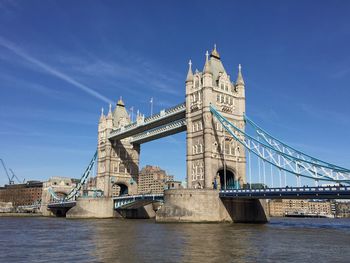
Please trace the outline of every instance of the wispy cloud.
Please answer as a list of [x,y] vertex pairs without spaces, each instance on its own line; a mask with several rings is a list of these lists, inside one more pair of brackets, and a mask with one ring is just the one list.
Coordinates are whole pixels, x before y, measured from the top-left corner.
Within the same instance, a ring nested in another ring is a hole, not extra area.
[[249,113],[249,115],[252,115],[254,119],[256,118],[261,120],[263,122],[267,122],[271,123],[272,122],[274,123],[279,121],[280,117],[278,113],[278,112],[271,108],[259,109],[252,107]]
[[1,12],[6,15],[13,15],[18,7],[18,5],[17,1],[11,0],[0,0],[0,12]]
[[340,78],[344,77],[348,75],[350,75],[350,67],[348,67],[343,69],[336,71],[338,72],[334,72],[331,76],[331,77],[336,78]]
[[302,104],[300,108],[303,112],[307,114],[312,118],[316,118],[320,120],[326,121],[330,121],[330,120],[336,123],[343,125],[350,125],[350,121],[348,116],[347,115],[340,112],[329,110],[331,109],[317,109],[311,106],[306,104]]
[[[101,79],[102,81],[111,80],[121,82],[118,86],[119,89],[126,89],[130,92],[130,86],[134,85],[144,87],[148,90],[170,95],[183,95],[182,86],[178,87],[180,78],[182,80],[183,76],[173,71],[165,69],[152,61],[137,55],[127,56],[122,56],[119,54],[113,54],[113,59],[109,58],[107,59],[99,57],[92,53],[84,49],[85,56],[81,57],[76,57],[69,54],[66,55],[62,54],[57,54],[57,61],[61,62],[65,68],[70,68],[84,77],[88,76]],[[144,89],[138,89],[139,96],[144,94]],[[127,55],[127,51],[120,52]],[[123,82],[129,85],[122,85]]]
[[5,88],[7,87],[13,91],[13,89],[21,89],[24,87],[30,91],[30,92],[34,92],[48,98],[64,101],[70,101],[74,99],[75,100],[71,92],[61,89],[59,90],[52,87],[48,87],[47,85],[44,85],[19,78],[15,77],[11,74],[8,74],[0,73],[0,80],[2,84],[1,87]]
[[45,72],[58,78],[85,92],[86,93],[98,99],[108,103],[112,103],[112,101],[98,92],[74,79],[66,74],[41,61],[34,57],[28,54],[20,48],[13,43],[0,36],[0,46],[1,46],[11,51],[16,54],[16,55],[38,67],[45,71]]
[[[25,118],[25,120],[38,121],[50,122],[61,123],[67,123],[76,125],[80,125],[95,126],[98,118],[98,114],[96,114],[85,112],[74,111],[70,112],[61,110],[63,109],[57,110],[39,109],[31,108],[29,111],[28,108],[17,106],[14,112],[11,107],[7,106],[8,107],[2,106],[1,108],[0,117],[1,119],[12,120],[16,120]],[[26,112],[25,116],[23,116],[23,112]]]

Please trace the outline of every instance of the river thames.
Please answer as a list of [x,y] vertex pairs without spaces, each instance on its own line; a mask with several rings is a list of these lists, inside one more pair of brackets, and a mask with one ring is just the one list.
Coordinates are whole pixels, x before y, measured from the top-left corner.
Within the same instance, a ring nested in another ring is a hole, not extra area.
[[2,217],[0,221],[0,262],[202,262],[350,262],[350,220],[340,219],[315,219],[273,218],[270,223],[261,225],[245,224],[155,224],[153,220],[130,220],[116,219],[94,220],[69,220],[62,218],[25,217]]

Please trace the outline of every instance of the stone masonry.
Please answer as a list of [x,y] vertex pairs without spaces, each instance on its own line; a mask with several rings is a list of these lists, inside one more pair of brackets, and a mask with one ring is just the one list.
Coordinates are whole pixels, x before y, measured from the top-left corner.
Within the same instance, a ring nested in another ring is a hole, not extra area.
[[187,132],[187,182],[188,188],[201,188],[212,189],[215,180],[219,187],[236,188],[241,186],[246,182],[245,173],[246,161],[244,148],[225,131],[222,126],[212,115],[210,111],[210,105],[212,105],[225,117],[244,131],[245,125],[244,121],[245,105],[245,86],[240,65],[237,79],[235,83],[231,82],[230,76],[226,71],[223,65],[219,54],[215,46],[210,55],[206,52],[206,59],[203,72],[196,70],[193,74],[191,60],[189,64],[189,69],[186,80],[186,110]]

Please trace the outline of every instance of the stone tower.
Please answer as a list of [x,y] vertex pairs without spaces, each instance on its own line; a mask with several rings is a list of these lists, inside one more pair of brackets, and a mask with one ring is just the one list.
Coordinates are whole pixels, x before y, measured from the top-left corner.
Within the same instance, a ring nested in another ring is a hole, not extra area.
[[219,54],[215,46],[210,55],[207,50],[203,73],[196,70],[193,74],[191,60],[189,63],[189,69],[186,80],[186,110],[187,132],[187,182],[188,188],[203,188],[212,189],[215,181],[215,185],[222,189],[238,188],[242,186],[246,181],[245,175],[246,163],[244,147],[225,131],[220,123],[212,115],[210,111],[210,105],[214,105],[217,110],[225,117],[234,124],[244,130],[245,126],[244,120],[245,106],[245,86],[241,71],[241,67],[239,64],[238,76],[235,83],[231,82],[230,77],[227,73],[223,65]]
[[110,104],[108,114],[105,116],[102,108],[102,111],[98,127],[98,166],[96,183],[97,189],[104,191],[104,196],[109,197],[114,195],[133,194],[137,194],[137,184],[139,165],[139,161],[140,145],[130,143],[130,137],[119,141],[109,141],[108,136],[112,130],[130,124],[131,121],[121,98],[117,103],[113,113],[112,112],[112,107]]

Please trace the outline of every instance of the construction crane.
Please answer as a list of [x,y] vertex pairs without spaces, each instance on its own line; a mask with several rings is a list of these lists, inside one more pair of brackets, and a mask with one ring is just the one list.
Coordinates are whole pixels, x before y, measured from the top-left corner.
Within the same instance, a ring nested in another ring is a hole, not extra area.
[[[13,182],[13,178],[16,178],[19,183],[21,183],[20,179],[17,177],[11,168],[9,168],[10,173],[11,171],[12,177],[11,178]],[[25,178],[23,181],[24,184],[25,180]]]
[[12,170],[13,169],[9,169],[12,174],[12,177],[10,177],[10,176],[5,165],[5,161],[4,163],[3,159],[0,158],[0,160],[4,169],[6,174],[9,181],[9,185],[13,185],[14,183],[14,178],[16,178],[19,183],[21,183],[17,176],[16,176]]

